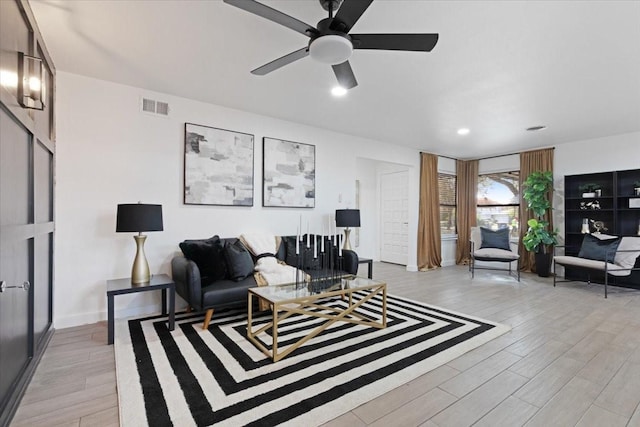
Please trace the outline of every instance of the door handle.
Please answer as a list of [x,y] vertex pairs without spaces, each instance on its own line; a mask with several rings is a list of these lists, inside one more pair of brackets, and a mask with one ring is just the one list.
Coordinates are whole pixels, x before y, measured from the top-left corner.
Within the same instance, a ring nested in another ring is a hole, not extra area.
[[23,284],[15,286],[8,286],[6,282],[1,280],[0,285],[0,293],[4,293],[6,289],[22,289],[26,291],[30,290],[30,282],[28,281],[23,282]]

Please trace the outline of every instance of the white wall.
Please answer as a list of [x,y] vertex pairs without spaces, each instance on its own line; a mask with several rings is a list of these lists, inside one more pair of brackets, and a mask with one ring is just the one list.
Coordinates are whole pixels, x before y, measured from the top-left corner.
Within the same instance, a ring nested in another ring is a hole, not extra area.
[[[163,206],[164,232],[149,233],[145,248],[152,273],[170,273],[170,260],[178,250],[178,243],[185,239],[209,237],[216,234],[226,238],[256,230],[267,230],[277,234],[294,234],[300,216],[318,224],[338,208],[353,207],[355,200],[356,158],[366,152],[367,158],[409,165],[415,170],[419,168],[419,153],[415,150],[244,112],[67,73],[59,72],[57,80],[57,113],[55,280],[54,323],[57,328],[93,322],[106,318],[106,279],[129,277],[135,249],[132,233],[115,233],[115,216],[117,203],[157,203]],[[254,134],[254,207],[193,206],[183,204],[183,151],[185,122]],[[316,209],[261,208],[262,158],[262,136],[267,136],[316,145]],[[159,293],[145,293],[138,295],[121,295],[115,300],[117,316],[159,311]],[[169,119],[140,112],[141,96],[169,102],[171,110]],[[411,200],[412,221],[410,235],[415,236],[417,228],[417,200]],[[418,194],[418,177],[415,173],[410,176],[411,183],[410,194]],[[416,245],[409,247],[411,263],[416,264]],[[369,241],[371,230],[361,229],[363,242]]]
[[[355,206],[355,178],[374,174],[374,165],[381,162],[408,166],[410,171],[409,270],[416,269],[416,245],[419,185],[419,156],[416,150],[235,110],[76,75],[60,72],[57,81],[56,221],[54,323],[57,328],[93,322],[106,318],[105,281],[109,278],[128,277],[135,250],[132,234],[115,232],[115,210],[118,203],[144,202],[163,204],[165,231],[150,234],[145,247],[153,273],[169,273],[171,259],[178,250],[177,243],[188,238],[202,238],[217,234],[227,237],[254,230],[268,230],[276,234],[293,234],[300,214],[307,220],[318,223],[339,208]],[[184,122],[194,123],[255,134],[254,171],[254,207],[187,206],[182,203],[183,173]],[[263,135],[316,145],[316,209],[261,208],[261,164]],[[640,157],[640,132],[558,145],[555,152],[555,223],[563,232],[563,175],[637,168]],[[115,308],[120,316],[156,311],[159,307],[159,295],[118,296]],[[142,96],[170,102],[171,118],[161,118],[141,113],[138,106]],[[480,161],[480,173],[518,169],[517,155]],[[376,245],[375,228],[362,227],[359,251],[363,256],[374,257],[367,245]],[[372,198],[370,183],[361,181],[361,197]]]
[[[365,158],[356,158],[356,178],[360,184],[360,204],[361,226],[357,231],[359,234],[359,245],[354,247],[359,256],[379,260],[376,256],[378,252],[379,242],[376,230],[377,230],[379,221],[378,210],[379,203],[378,199],[376,171],[377,161]],[[352,245],[355,245],[355,232],[352,232]]]
[[478,168],[479,170],[479,175],[493,173],[514,171],[520,169],[520,160],[518,154],[502,156],[479,160]]

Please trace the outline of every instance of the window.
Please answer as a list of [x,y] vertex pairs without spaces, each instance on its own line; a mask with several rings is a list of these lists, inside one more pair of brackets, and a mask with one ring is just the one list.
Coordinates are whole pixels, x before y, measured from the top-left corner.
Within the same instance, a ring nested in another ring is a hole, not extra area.
[[495,230],[506,227],[510,229],[510,233],[511,237],[517,238],[519,226],[519,171],[512,171],[480,175],[478,179],[477,208],[477,221],[478,225]]
[[441,235],[451,235],[456,234],[456,185],[457,177],[454,175],[439,173],[438,176],[439,196],[440,202],[440,221]]

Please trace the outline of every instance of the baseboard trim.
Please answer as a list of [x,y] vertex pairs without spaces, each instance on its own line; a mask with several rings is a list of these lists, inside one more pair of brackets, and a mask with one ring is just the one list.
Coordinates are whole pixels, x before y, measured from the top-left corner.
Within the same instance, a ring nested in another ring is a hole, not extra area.
[[[107,311],[100,311],[98,312],[85,313],[66,316],[56,316],[54,320],[55,329],[60,329],[94,323],[107,320]],[[123,318],[140,317],[156,314],[160,314],[161,308],[159,304],[134,307],[121,310],[115,310],[114,316],[115,320]],[[186,309],[186,304],[176,294],[176,304],[175,308],[176,312]]]

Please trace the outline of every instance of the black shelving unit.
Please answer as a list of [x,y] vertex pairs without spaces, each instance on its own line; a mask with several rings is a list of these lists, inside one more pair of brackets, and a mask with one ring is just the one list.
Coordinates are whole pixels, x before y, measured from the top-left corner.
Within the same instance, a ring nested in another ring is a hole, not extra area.
[[[619,225],[618,229],[621,235],[639,235],[640,229],[640,195],[636,195],[634,191],[634,182],[640,182],[640,170],[625,170],[616,172],[617,184],[617,221]],[[632,202],[638,203],[637,208],[630,208]]]
[[[588,219],[591,233],[595,232],[594,221],[601,221],[606,228],[602,233],[619,236],[638,236],[640,224],[640,207],[636,208],[630,207],[630,200],[640,199],[640,195],[636,196],[634,190],[634,183],[640,180],[640,169],[631,170],[604,172],[565,176],[565,241],[567,255],[577,255],[584,237],[582,230],[583,219]],[[629,277],[609,278],[609,282],[622,286],[636,287],[640,288],[640,276],[639,272],[633,272]],[[579,187],[589,182],[598,185],[601,191],[600,196],[585,198]],[[578,280],[587,280],[587,273],[567,268],[565,273],[567,278]],[[591,272],[591,282],[603,283],[604,279],[601,275]],[[595,205],[600,209],[590,208]]]

